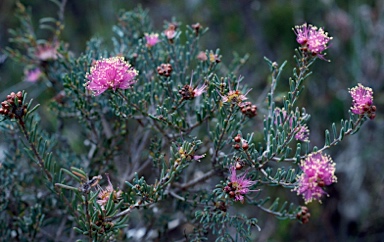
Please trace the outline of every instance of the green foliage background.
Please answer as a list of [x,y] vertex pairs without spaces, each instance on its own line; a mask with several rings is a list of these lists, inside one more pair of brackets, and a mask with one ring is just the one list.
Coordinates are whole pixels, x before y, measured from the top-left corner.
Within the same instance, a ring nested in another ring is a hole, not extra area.
[[[77,54],[84,50],[86,41],[93,36],[102,36],[107,46],[112,35],[111,26],[115,23],[118,11],[122,8],[129,10],[140,4],[149,10],[155,29],[161,32],[164,20],[170,21],[173,17],[184,24],[192,24],[198,22],[209,29],[208,38],[203,38],[203,49],[220,49],[224,63],[229,63],[235,51],[241,55],[250,54],[249,60],[240,72],[253,90],[250,99],[255,101],[268,83],[268,69],[263,60],[263,56],[280,63],[285,60],[292,63],[293,49],[297,46],[292,26],[305,22],[324,27],[334,38],[326,56],[332,63],[317,61],[314,67],[314,73],[308,82],[301,101],[308,111],[318,118],[310,121],[311,143],[320,145],[324,143],[322,130],[326,129],[331,122],[335,122],[346,115],[351,100],[346,90],[360,82],[373,88],[375,101],[378,110],[376,120],[365,124],[364,130],[343,144],[341,148],[330,150],[331,155],[337,164],[338,183],[329,189],[330,197],[321,204],[314,203],[310,205],[312,217],[309,224],[302,225],[288,221],[278,221],[273,217],[266,214],[259,218],[262,229],[258,237],[259,241],[345,241],[349,239],[376,241],[384,236],[384,174],[384,152],[382,148],[384,129],[382,114],[384,98],[383,92],[384,82],[384,2],[377,0],[334,1],[330,0],[315,1],[297,0],[286,1],[278,0],[247,1],[193,0],[178,1],[162,0],[158,1],[86,0],[80,1],[68,0],[65,17],[65,28],[62,38],[69,43],[69,48]],[[8,59],[0,58],[0,99],[4,99],[10,91],[24,89],[28,91],[31,97],[41,100],[51,99],[52,95],[49,90],[42,87],[31,87],[35,84],[23,82],[23,75],[19,65]],[[9,45],[7,29],[17,26],[17,21],[13,16],[15,0],[2,0],[0,4],[0,49]],[[22,1],[22,3],[32,7],[33,16],[35,21],[42,17],[55,15],[57,10],[49,0]],[[42,120],[47,127],[55,126],[55,120]],[[287,66],[283,80],[289,76],[292,66]],[[285,83],[280,88],[287,89],[289,83]],[[39,37],[45,37],[42,31]]]

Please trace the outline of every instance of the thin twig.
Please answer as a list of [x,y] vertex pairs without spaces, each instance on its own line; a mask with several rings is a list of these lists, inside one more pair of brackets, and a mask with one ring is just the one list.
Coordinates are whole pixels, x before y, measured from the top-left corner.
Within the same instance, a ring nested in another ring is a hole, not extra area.
[[208,172],[199,177],[196,178],[187,183],[181,184],[175,183],[174,185],[182,189],[183,190],[187,189],[196,185],[199,183],[204,181],[208,179],[214,175],[216,173],[215,170],[212,170]]

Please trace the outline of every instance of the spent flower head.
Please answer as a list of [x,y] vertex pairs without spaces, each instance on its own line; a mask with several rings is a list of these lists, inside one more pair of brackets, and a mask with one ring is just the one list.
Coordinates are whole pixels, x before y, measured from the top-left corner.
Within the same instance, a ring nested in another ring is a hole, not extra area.
[[230,197],[235,199],[235,201],[239,201],[244,204],[244,195],[252,191],[258,191],[256,190],[252,190],[248,189],[257,182],[246,179],[247,172],[246,174],[246,172],[241,176],[237,176],[236,171],[236,165],[234,165],[230,167],[230,174],[229,181],[225,187],[224,186],[224,191],[229,194]]
[[372,89],[368,87],[364,87],[360,82],[357,86],[349,90],[350,93],[353,100],[353,106],[351,107],[351,111],[355,114],[362,115],[367,114],[370,119],[374,119],[375,117],[376,106],[374,105],[373,104],[373,93]]
[[309,203],[313,200],[319,200],[321,203],[320,199],[322,195],[327,193],[323,190],[323,186],[330,185],[338,180],[334,174],[335,172],[335,165],[332,160],[328,155],[324,155],[320,152],[315,152],[310,154],[309,154],[307,158],[301,161],[300,166],[302,173],[297,176],[298,186],[294,188],[298,195],[302,195],[305,203]]
[[117,201],[120,199],[122,192],[121,190],[115,191],[111,182],[108,174],[106,174],[108,181],[108,186],[104,189],[99,186],[99,193],[97,198],[98,198],[97,202],[103,209],[105,205],[106,205],[112,194],[112,197],[113,201]]
[[326,32],[321,28],[305,23],[303,25],[299,26],[295,26],[294,31],[297,36],[296,41],[302,46],[302,50],[310,52],[313,55],[320,57],[322,59],[324,59],[324,55],[321,53],[328,48],[327,44],[332,38],[333,37],[329,37],[327,32]]
[[139,72],[133,68],[128,62],[124,61],[124,57],[112,57],[110,58],[104,58],[100,60],[97,60],[91,68],[90,72],[86,74],[86,77],[89,81],[85,85],[88,90],[93,91],[94,96],[98,96],[109,88],[115,90],[118,88],[121,89],[127,89],[131,87],[136,81],[135,79]]
[[207,86],[206,84],[201,85],[200,87],[196,87],[194,88],[192,84],[193,74],[192,72],[192,74],[189,86],[188,83],[179,90],[179,94],[181,95],[184,100],[189,100],[193,99],[198,96],[202,95],[206,90]]

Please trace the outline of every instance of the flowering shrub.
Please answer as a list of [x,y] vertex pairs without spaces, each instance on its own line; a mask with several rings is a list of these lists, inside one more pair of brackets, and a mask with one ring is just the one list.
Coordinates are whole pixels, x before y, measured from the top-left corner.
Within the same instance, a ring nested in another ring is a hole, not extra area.
[[[34,82],[40,79],[55,91],[55,95],[49,103],[50,112],[56,116],[57,130],[48,132],[41,124],[38,109],[24,91],[12,92],[1,104],[1,129],[8,139],[5,157],[0,169],[2,210],[0,232],[3,239],[34,240],[50,235],[52,239],[102,241],[134,239],[145,241],[170,238],[192,241],[213,240],[240,240],[251,241],[258,228],[262,229],[254,215],[241,213],[241,208],[263,211],[280,219],[290,219],[305,223],[311,221],[308,207],[282,200],[274,192],[278,187],[303,197],[304,203],[326,200],[327,187],[336,181],[335,164],[325,151],[338,144],[347,136],[356,133],[366,120],[375,118],[376,108],[373,104],[373,91],[360,84],[350,90],[352,101],[348,119],[331,125],[331,132],[325,130],[325,143],[323,147],[311,146],[308,122],[310,116],[304,108],[296,106],[305,82],[310,74],[310,66],[318,59],[325,60],[325,51],[332,38],[321,28],[306,24],[294,28],[299,46],[295,56],[296,66],[289,81],[289,90],[282,100],[276,98],[276,88],[285,65],[265,59],[271,71],[271,83],[263,103],[252,103],[252,90],[241,83],[245,78],[237,72],[247,58],[235,58],[229,68],[220,68],[222,64],[219,50],[200,50],[199,41],[208,31],[199,24],[186,25],[186,31],[181,31],[179,22],[166,23],[163,30],[152,30],[146,11],[139,8],[134,11],[122,12],[114,29],[113,50],[104,49],[100,39],[90,39],[84,53],[76,57],[69,51],[67,45],[60,41],[61,20],[44,19],[55,27],[51,41],[35,40],[28,12],[22,4],[18,5],[22,23],[20,31],[15,31],[15,47],[5,50],[8,55],[26,66],[26,80]],[[68,134],[70,128],[79,133],[77,138]]]

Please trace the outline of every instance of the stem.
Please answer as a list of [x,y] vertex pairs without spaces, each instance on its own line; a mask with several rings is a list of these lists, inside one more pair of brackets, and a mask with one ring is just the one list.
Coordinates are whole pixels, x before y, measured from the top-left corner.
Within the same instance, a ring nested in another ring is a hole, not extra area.
[[[117,214],[112,217],[106,218],[105,220],[106,222],[110,222],[120,217],[127,215],[132,212],[132,209],[135,208],[140,207],[140,205],[141,201],[139,201],[134,204],[130,206],[125,210],[124,210],[121,212]],[[147,204],[145,205],[141,205],[144,206],[149,205]]]
[[180,184],[175,183],[175,185],[183,190],[185,190],[191,187],[196,185],[197,184],[206,180],[213,176],[215,174],[215,170],[212,170],[195,179],[190,181],[191,182]]
[[280,217],[286,217],[286,216],[290,219],[296,219],[296,215],[292,214],[285,214],[285,215],[279,212],[276,212],[271,210],[264,207],[259,204],[256,204],[257,207],[266,212],[273,215]]
[[[325,145],[317,152],[321,152],[325,150],[326,149],[331,148],[329,147],[334,146],[340,142],[341,142],[341,138],[340,137],[332,141],[329,145]],[[345,136],[349,135],[354,131],[355,131],[356,128],[362,120],[363,118],[363,116],[359,116],[359,119],[353,124],[353,128],[350,129],[344,133]]]
[[[269,99],[270,101],[268,109],[268,115],[267,119],[271,118],[271,122],[273,125],[274,121],[274,112],[273,107],[274,103],[273,98],[274,100],[274,92],[276,87],[278,71],[277,67],[275,67],[274,72],[273,70],[272,77],[271,90],[269,94],[270,98]],[[270,142],[271,134],[269,131],[267,137],[267,148],[265,152],[264,153],[266,156],[270,151]]]
[[25,124],[22,119],[19,119],[18,122],[25,137],[33,153],[37,159],[40,167],[46,175],[49,181],[52,183],[52,176],[49,172],[44,166],[44,162],[37,151],[37,150],[34,143],[30,140],[30,137],[27,130],[26,129]]
[[89,193],[85,194],[85,205],[86,215],[88,222],[89,228],[88,226],[89,230],[88,228],[89,237],[89,241],[92,242],[92,237],[91,222],[91,218],[89,213],[88,204],[88,194]]
[[231,104],[230,112],[229,113],[224,121],[224,124],[218,141],[217,146],[215,150],[214,156],[212,157],[213,165],[214,166],[216,165],[217,161],[218,152],[219,152],[222,140],[223,140],[224,135],[226,132],[227,126],[229,123],[229,121],[232,116],[234,112],[233,108],[233,104]]

